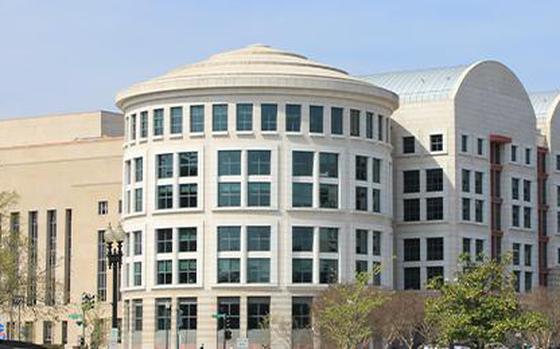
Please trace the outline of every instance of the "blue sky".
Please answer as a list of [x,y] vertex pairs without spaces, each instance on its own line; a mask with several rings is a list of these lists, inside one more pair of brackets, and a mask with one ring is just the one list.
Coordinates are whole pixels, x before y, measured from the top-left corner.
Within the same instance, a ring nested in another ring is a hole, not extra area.
[[31,115],[104,109],[115,110],[114,94],[134,82],[156,76],[176,66],[197,61],[217,52],[256,43],[262,43],[303,54],[315,60],[343,68],[353,74],[363,74],[394,70],[463,64],[489,58],[501,61],[513,69],[530,91],[560,88],[559,1],[476,0],[462,1],[451,0],[369,1],[262,0],[258,1],[100,0],[83,1],[69,0],[0,0],[0,118]]

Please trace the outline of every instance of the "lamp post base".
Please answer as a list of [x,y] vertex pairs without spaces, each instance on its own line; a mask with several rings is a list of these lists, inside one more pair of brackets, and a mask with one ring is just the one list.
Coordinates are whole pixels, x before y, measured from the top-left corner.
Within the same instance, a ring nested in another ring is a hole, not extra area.
[[119,332],[117,328],[112,328],[110,333],[109,340],[109,344],[108,348],[111,349],[118,349],[118,332]]

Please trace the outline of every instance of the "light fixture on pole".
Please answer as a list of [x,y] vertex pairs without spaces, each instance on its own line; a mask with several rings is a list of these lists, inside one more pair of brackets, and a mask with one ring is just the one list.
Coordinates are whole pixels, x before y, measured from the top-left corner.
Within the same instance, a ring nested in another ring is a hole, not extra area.
[[118,332],[117,309],[119,287],[118,284],[118,275],[122,262],[123,253],[122,249],[122,245],[125,238],[125,234],[120,222],[116,229],[112,227],[111,223],[109,223],[104,235],[107,248],[107,256],[109,267],[113,272],[113,278],[112,282],[113,286],[112,295],[112,325],[110,343],[110,348],[117,348]]

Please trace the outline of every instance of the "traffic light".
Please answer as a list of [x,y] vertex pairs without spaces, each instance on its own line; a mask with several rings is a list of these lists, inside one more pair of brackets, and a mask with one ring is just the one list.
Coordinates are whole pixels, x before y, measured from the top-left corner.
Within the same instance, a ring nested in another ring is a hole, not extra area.
[[80,336],[79,339],[79,345],[80,347],[84,347],[85,345],[85,338],[82,336]]
[[224,335],[226,340],[231,340],[232,338],[232,331],[228,329],[225,329]]
[[225,321],[225,328],[227,329],[231,328],[231,320],[229,316],[226,316]]

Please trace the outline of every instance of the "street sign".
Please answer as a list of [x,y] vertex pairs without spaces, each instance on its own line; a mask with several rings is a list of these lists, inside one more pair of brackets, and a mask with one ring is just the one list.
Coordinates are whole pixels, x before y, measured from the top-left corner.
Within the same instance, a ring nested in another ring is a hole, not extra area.
[[237,338],[236,343],[236,349],[248,349],[249,347],[249,342],[247,338]]
[[67,317],[72,320],[80,320],[82,317],[82,315],[78,313],[71,313],[70,315],[69,313]]
[[5,325],[2,323],[0,323],[0,340],[5,340],[7,338],[5,330]]
[[3,323],[0,323],[0,332],[4,332],[5,331],[5,327]]
[[213,315],[212,313],[212,318],[218,319],[223,318],[225,318],[227,314],[225,313],[214,313]]

